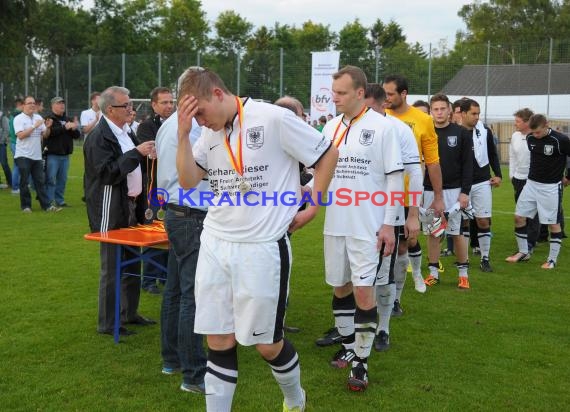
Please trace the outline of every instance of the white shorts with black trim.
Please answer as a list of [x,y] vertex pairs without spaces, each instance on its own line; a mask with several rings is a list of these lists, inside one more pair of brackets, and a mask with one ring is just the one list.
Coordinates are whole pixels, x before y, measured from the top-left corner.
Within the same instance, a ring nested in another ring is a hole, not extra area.
[[234,333],[237,341],[244,346],[275,343],[282,339],[292,257],[289,240],[286,235],[278,241],[254,243],[226,241],[210,234],[204,229],[201,238],[201,243],[196,272],[195,293],[196,301],[195,332],[206,335]]
[[[393,254],[383,259],[377,248],[377,240],[364,240],[351,237],[324,235],[324,245],[325,263],[326,283],[334,287],[341,287],[352,281],[353,286],[375,286],[379,280],[386,285],[393,276],[393,268],[397,254],[399,226],[394,227],[395,245]],[[383,261],[386,264],[382,270]]]
[[470,193],[470,201],[473,208],[474,216],[477,218],[487,218],[492,216],[492,194],[491,185],[489,181],[485,181],[472,185]]
[[[448,235],[459,235],[461,232],[461,224],[462,216],[460,212],[455,213],[449,213],[447,221],[447,226],[445,230]],[[451,189],[444,189],[443,191],[444,209],[447,210],[456,204],[461,191],[460,187]],[[434,197],[434,191],[424,191],[423,194],[422,207],[427,208],[433,203]],[[425,229],[424,225],[422,222],[422,229]]]
[[560,198],[560,183],[539,183],[529,179],[524,186],[517,202],[515,214],[522,217],[533,218],[538,213],[540,223],[549,225],[556,224],[559,210]]

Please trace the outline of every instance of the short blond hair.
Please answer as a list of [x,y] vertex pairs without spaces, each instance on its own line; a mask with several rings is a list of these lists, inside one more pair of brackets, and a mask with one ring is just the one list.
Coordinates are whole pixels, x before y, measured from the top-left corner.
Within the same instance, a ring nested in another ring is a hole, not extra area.
[[222,79],[214,72],[206,68],[196,66],[192,66],[185,70],[179,78],[178,81],[178,98],[187,95],[192,95],[198,98],[204,98],[208,100],[211,98],[213,88],[220,88],[225,94],[230,94]]

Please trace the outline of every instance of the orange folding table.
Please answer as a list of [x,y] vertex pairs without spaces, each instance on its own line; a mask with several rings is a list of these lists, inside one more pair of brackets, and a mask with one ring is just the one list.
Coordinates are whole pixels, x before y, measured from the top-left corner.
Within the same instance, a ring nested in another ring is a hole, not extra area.
[[[113,244],[116,244],[115,284],[115,308],[114,339],[115,343],[119,343],[121,282],[121,275],[127,276],[132,275],[127,273],[123,274],[123,268],[133,263],[140,262],[149,262],[165,274],[168,269],[153,259],[164,250],[168,248],[168,239],[162,222],[158,221],[151,224],[118,229],[105,232],[97,232],[84,235],[84,239]],[[123,260],[123,248],[127,249],[135,255],[134,258]]]

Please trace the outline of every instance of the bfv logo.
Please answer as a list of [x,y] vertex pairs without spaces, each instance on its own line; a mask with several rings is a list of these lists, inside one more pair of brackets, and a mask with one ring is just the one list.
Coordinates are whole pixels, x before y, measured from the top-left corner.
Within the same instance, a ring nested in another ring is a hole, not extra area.
[[315,103],[319,104],[322,103],[328,103],[332,100],[331,99],[329,96],[323,95],[316,95],[314,99]]
[[327,88],[320,88],[314,95],[312,98],[312,104],[318,111],[323,112],[329,112],[328,105],[332,100],[332,96],[331,91]]

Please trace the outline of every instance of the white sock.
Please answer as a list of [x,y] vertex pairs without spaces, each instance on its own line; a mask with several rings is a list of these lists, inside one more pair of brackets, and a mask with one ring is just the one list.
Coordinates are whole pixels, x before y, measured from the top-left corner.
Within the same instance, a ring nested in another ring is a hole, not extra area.
[[479,229],[478,235],[478,239],[481,252],[481,258],[489,258],[491,241],[491,234],[490,229]]
[[369,357],[374,339],[377,325],[377,308],[375,307],[368,310],[364,310],[357,307],[355,315],[355,345],[354,350],[357,357],[361,359],[365,359]]
[[268,362],[272,370],[272,374],[279,385],[283,394],[285,403],[289,409],[303,405],[303,392],[300,380],[300,368],[298,354],[291,343],[284,339],[284,345],[279,355],[273,360]]
[[231,410],[233,397],[237,383],[238,372],[237,367],[237,347],[232,348],[224,351],[216,351],[209,348],[206,372],[204,379],[206,392],[206,404],[208,412],[230,412]]
[[396,290],[395,300],[400,300],[405,283],[407,271],[407,267],[410,261],[409,257],[407,252],[402,255],[398,255],[395,265],[394,270],[394,278]]
[[379,318],[378,326],[376,332],[377,334],[382,330],[389,334],[390,319],[396,295],[396,286],[395,282],[390,284],[376,286],[377,302],[377,306]]
[[560,233],[551,233],[550,236],[550,247],[548,260],[552,260],[557,263],[557,258],[559,254],[561,248],[562,236],[562,232],[558,232]]
[[515,235],[519,252],[521,253],[528,254],[528,244],[527,225],[524,226],[519,228],[515,228]]

